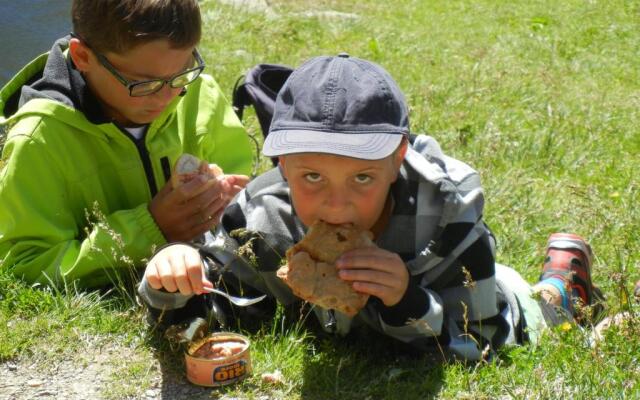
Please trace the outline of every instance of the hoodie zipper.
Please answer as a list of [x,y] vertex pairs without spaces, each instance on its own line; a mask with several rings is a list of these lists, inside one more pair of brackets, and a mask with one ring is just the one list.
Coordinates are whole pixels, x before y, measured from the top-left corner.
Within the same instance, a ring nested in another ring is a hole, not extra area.
[[133,137],[130,132],[116,124],[116,125],[135,145],[137,150],[144,169],[146,178],[148,183],[151,194],[151,198],[155,197],[158,191],[149,153],[145,145],[145,141],[148,129],[143,134],[139,140]]

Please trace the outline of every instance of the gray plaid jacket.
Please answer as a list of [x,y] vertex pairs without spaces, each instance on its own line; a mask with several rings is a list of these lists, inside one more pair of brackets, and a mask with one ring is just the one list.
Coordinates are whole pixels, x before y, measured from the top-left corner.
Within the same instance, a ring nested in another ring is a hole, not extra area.
[[[437,343],[458,358],[479,360],[485,350],[524,340],[523,326],[517,301],[496,284],[493,237],[482,220],[484,197],[477,172],[464,163],[444,155],[436,141],[431,137],[422,135],[417,138],[408,151],[397,181],[393,184],[391,190],[395,205],[387,227],[376,241],[377,246],[401,255],[412,278],[405,296],[396,306],[388,307],[373,297],[354,319],[316,306],[313,310],[323,325],[340,334],[346,334],[354,325],[363,323],[382,333],[420,348],[433,348]],[[207,235],[205,243],[200,248],[202,254],[226,266],[243,283],[272,296],[285,305],[299,301],[275,274],[287,249],[303,237],[306,230],[294,213],[289,197],[289,187],[276,167],[252,181],[236,198],[226,210],[222,221],[215,233]],[[154,297],[154,291],[142,282],[140,292],[153,307],[180,307],[185,301],[166,300]]]

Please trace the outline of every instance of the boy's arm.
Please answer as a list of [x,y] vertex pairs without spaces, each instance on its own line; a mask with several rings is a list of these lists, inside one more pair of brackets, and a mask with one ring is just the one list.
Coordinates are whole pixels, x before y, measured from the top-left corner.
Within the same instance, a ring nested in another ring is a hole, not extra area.
[[[195,122],[199,125],[194,129],[206,129],[206,133],[197,135],[199,141],[196,145],[193,154],[197,155],[202,159],[219,165],[225,173],[250,175],[252,169],[254,148],[245,129],[222,92],[216,81],[210,76],[202,74],[202,84],[199,89],[202,93],[198,97],[198,109],[202,115],[206,114],[201,110],[206,110],[207,119],[204,124],[200,127],[201,117]],[[192,101],[197,101],[190,98],[183,100]]]
[[[445,309],[451,314],[451,304],[445,302],[441,295],[442,289],[434,290],[422,281],[422,274],[411,278],[403,296],[398,303],[390,307],[378,304],[379,313],[383,328],[388,334],[404,341],[414,341],[424,337],[438,336],[442,334]],[[495,268],[492,247],[488,235],[478,239],[470,246],[464,250],[458,258],[459,262],[455,264],[455,268],[451,268],[445,283],[444,296],[451,296],[451,291],[462,290],[472,290],[473,298],[479,301],[486,301],[491,304],[467,304],[469,324],[478,323],[476,308],[495,311],[482,315],[482,319],[494,317],[497,313],[495,305],[495,284],[494,280]],[[449,240],[451,244],[458,243],[464,239],[466,232],[459,230],[459,227],[448,227],[443,234],[443,238]],[[464,301],[469,298],[461,294],[459,301]]]
[[[164,243],[165,239],[149,213],[146,203],[131,209],[118,211],[105,215],[97,204],[91,209],[80,209],[74,194],[69,193],[63,171],[57,168],[42,146],[36,146],[27,138],[16,138],[7,142],[4,152],[7,161],[0,174],[0,258],[2,266],[28,282],[59,285],[78,280],[81,287],[95,287],[118,282],[117,274],[122,277],[125,269],[140,265],[141,260],[152,255],[153,247]],[[95,192],[102,193],[99,182],[86,182],[95,185]]]

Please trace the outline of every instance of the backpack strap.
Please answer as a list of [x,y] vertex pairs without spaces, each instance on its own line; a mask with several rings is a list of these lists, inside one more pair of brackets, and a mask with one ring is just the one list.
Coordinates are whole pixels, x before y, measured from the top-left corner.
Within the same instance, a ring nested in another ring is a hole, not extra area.
[[246,88],[244,81],[245,77],[241,75],[235,82],[232,94],[232,106],[236,114],[241,121],[243,117],[244,108],[251,105]]

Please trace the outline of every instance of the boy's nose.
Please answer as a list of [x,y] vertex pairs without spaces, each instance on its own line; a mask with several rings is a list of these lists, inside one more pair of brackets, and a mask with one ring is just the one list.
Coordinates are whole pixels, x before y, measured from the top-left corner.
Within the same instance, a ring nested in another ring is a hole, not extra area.
[[162,102],[163,105],[167,105],[171,100],[181,92],[182,88],[172,88],[169,84],[165,83],[165,85],[157,92],[152,95]]
[[336,213],[344,212],[347,208],[349,201],[347,193],[343,190],[338,188],[330,191],[330,192],[325,201],[325,205],[326,205],[328,209]]

